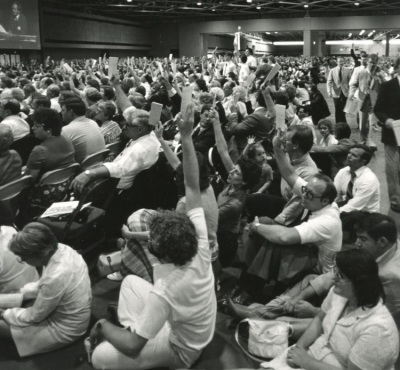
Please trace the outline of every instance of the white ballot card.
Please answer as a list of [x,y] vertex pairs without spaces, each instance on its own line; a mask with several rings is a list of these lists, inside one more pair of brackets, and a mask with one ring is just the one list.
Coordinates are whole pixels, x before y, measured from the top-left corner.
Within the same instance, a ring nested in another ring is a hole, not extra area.
[[117,74],[118,70],[117,68],[118,62],[118,57],[111,57],[110,55],[109,60],[109,64],[108,75],[110,78],[114,75],[112,74]]
[[160,120],[163,105],[155,102],[152,102],[151,106],[150,115],[148,123],[151,125],[156,126]]
[[282,131],[286,131],[285,117],[286,107],[283,105],[277,104],[276,106],[275,104],[276,116],[276,127],[277,131],[279,129]]
[[187,86],[182,89],[181,114],[185,114],[187,109],[187,107],[192,101],[192,97],[193,87],[191,86]]
[[277,62],[275,65],[269,73],[266,79],[267,81],[271,81],[279,71],[281,68],[281,67]]

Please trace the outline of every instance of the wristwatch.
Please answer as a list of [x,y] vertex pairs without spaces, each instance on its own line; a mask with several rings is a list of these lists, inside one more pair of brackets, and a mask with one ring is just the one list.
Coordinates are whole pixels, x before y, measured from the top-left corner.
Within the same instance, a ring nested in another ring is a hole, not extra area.
[[85,175],[87,175],[90,179],[92,177],[92,173],[88,170],[86,170],[84,171]]
[[254,229],[257,233],[257,227],[261,225],[259,224],[261,223],[258,222],[254,223]]

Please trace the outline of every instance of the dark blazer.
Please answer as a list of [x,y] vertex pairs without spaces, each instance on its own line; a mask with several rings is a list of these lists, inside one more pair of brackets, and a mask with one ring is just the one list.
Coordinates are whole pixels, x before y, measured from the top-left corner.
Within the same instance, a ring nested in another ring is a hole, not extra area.
[[201,133],[199,128],[197,128],[193,131],[192,138],[194,144],[195,150],[207,155],[210,148],[214,146],[215,144],[215,138],[214,129],[212,125],[203,131]]
[[273,127],[274,119],[268,118],[266,117],[267,109],[265,108],[261,108],[249,115],[242,121],[238,122],[236,114],[232,115],[232,121],[230,127],[231,132],[235,137],[239,153],[239,154],[243,151],[247,144],[247,137],[250,135],[254,135],[257,140],[264,140],[268,138],[271,131]]
[[26,35],[27,33],[27,22],[26,17],[22,14],[20,14],[18,20],[16,20],[14,16],[11,16],[9,22],[9,32],[15,35]]
[[385,144],[394,146],[398,146],[395,137],[394,133],[392,129],[388,129],[385,125],[386,120],[390,118],[396,120],[400,119],[400,87],[399,82],[397,76],[391,80],[383,83],[380,88],[377,99],[374,109],[375,114],[379,120],[382,127],[382,137],[381,141]]
[[328,107],[328,105],[325,99],[320,91],[318,91],[312,96],[311,100],[312,118],[314,125],[317,125],[319,120],[327,117],[330,115],[330,111]]

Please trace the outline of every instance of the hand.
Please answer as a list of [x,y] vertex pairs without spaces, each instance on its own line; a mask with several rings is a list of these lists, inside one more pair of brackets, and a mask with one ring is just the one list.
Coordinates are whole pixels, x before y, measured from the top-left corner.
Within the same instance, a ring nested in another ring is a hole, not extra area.
[[282,137],[284,133],[282,133],[280,129],[279,129],[273,139],[272,142],[274,148],[278,148],[278,149],[282,147]]
[[121,235],[126,239],[130,239],[130,231],[127,225],[123,225],[121,231]]
[[385,127],[389,129],[393,129],[394,125],[393,127],[394,120],[392,119],[388,119],[387,121],[386,119],[385,126]]
[[217,111],[213,106],[209,111],[209,118],[213,123],[215,125],[220,125],[220,121],[218,112]]
[[260,225],[258,217],[256,216],[253,222],[248,225],[248,230],[249,236],[253,235],[257,235],[257,227]]
[[101,324],[108,320],[102,319],[100,319],[93,327],[90,333],[90,341],[92,349],[92,350],[103,340],[103,336],[101,333],[100,324]]
[[187,107],[186,112],[183,112],[183,118],[182,120],[178,120],[178,127],[182,137],[186,136],[190,136],[192,134],[194,121],[194,107],[193,103],[189,103]]
[[255,143],[256,141],[256,140],[255,136],[248,136],[247,139],[247,144],[250,145]]
[[70,188],[73,188],[74,190],[75,191],[81,193],[86,185],[90,180],[90,177],[84,173],[81,173],[73,180],[70,186]]
[[163,138],[163,126],[161,122],[159,122],[155,127],[154,132],[158,140],[162,140]]
[[304,368],[308,367],[306,365],[308,360],[310,357],[305,349],[300,347],[294,346],[289,349],[287,357],[287,362],[290,366],[299,368],[298,367]]
[[315,308],[311,303],[301,300],[294,306],[294,311],[295,317],[302,318],[309,318],[314,317],[314,314]]
[[0,318],[3,319],[3,314],[4,316],[5,309],[0,309]]
[[113,72],[111,79],[111,86],[115,88],[115,87],[119,86],[120,82],[120,78],[118,74],[114,73]]

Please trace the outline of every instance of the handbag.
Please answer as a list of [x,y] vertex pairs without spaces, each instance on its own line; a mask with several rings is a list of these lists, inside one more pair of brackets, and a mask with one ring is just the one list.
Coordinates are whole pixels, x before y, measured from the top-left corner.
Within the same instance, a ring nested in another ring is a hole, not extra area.
[[121,250],[118,250],[113,252],[100,254],[97,264],[97,268],[99,276],[102,277],[106,276],[119,270],[121,263],[122,256],[121,254]]
[[[285,351],[288,347],[288,339],[291,334],[292,330],[291,326],[287,322],[271,320],[244,319],[237,325],[235,336],[236,341],[245,354],[255,361],[262,362],[268,359],[273,359]],[[243,328],[248,331],[248,336],[247,347],[244,343],[244,340],[240,338],[239,331]],[[247,330],[244,324],[248,323]]]

